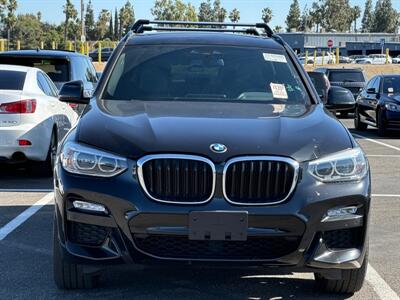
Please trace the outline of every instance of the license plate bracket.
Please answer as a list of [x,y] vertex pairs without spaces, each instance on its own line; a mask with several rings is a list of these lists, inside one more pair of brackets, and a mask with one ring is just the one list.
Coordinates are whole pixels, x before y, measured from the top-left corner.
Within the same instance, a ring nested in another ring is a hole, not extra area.
[[208,240],[231,241],[243,241],[247,240],[248,220],[248,212],[241,212],[201,211],[194,211],[189,214],[189,240]]

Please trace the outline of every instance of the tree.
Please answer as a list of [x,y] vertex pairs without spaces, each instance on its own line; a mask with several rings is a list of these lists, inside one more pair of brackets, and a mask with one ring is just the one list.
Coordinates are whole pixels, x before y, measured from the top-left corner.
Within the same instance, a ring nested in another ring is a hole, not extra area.
[[109,29],[108,35],[109,39],[111,39],[112,40],[114,35],[114,31],[113,24],[114,26],[113,17],[111,13],[110,14]]
[[239,22],[240,18],[240,11],[237,9],[235,8],[230,12],[229,17],[230,21],[234,23],[235,23]]
[[361,15],[361,8],[357,5],[352,8],[352,19],[354,23],[354,32],[357,32],[357,20]]
[[42,29],[42,25],[41,21],[37,17],[37,15],[31,14],[26,14],[17,16],[13,32],[15,39],[22,41],[22,48],[39,48],[43,33]]
[[219,0],[215,0],[213,6],[213,11],[212,9],[213,15],[213,21],[216,22],[224,22],[227,16],[227,10],[221,6],[221,1]]
[[203,2],[200,4],[198,16],[198,20],[202,22],[209,22],[213,21],[213,11],[211,3],[211,0],[207,0],[207,2]]
[[315,28],[316,32],[319,32],[320,26],[322,26],[324,21],[324,4],[323,0],[319,0],[318,2],[314,2],[312,5],[312,7],[309,13],[310,15],[310,22],[313,24],[315,24]]
[[96,27],[94,14],[93,5],[91,0],[89,0],[88,4],[86,8],[85,19],[86,33],[88,41],[89,40],[96,40]]
[[276,25],[274,28],[274,32],[278,32],[276,33],[282,32],[283,29],[282,26]]
[[372,2],[372,0],[366,0],[364,9],[364,13],[362,19],[362,26],[361,31],[364,32],[370,32],[372,28],[373,24]]
[[290,6],[288,15],[286,19],[287,31],[291,31],[293,29],[297,31],[298,30],[299,30],[301,22],[300,14],[301,14],[298,0],[293,0],[292,4]]
[[64,42],[66,43],[67,40],[70,33],[72,33],[71,35],[77,36],[76,35],[76,31],[74,30],[76,26],[77,20],[78,13],[71,1],[72,0],[66,0],[66,3],[63,7],[63,13],[65,14],[64,31]]
[[131,0],[127,0],[127,1],[124,6],[120,9],[119,16],[119,34],[121,35],[125,34],[129,31],[135,20],[135,15],[133,6],[130,1]]
[[111,15],[109,11],[103,8],[99,15],[98,20],[96,24],[97,39],[101,40],[105,38],[107,34],[110,22],[110,19]]
[[350,27],[353,20],[352,13],[352,9],[349,3],[349,0],[325,0],[324,11],[325,22],[324,26],[327,31],[336,31],[343,32],[347,31]]
[[300,31],[306,32],[307,31],[312,28],[313,25],[312,18],[310,15],[309,11],[307,7],[307,5],[306,4],[303,10],[303,14],[302,12],[301,18]]
[[6,14],[4,18],[4,22],[6,27],[8,39],[10,42],[12,35],[11,37],[12,31],[13,29],[16,24],[17,20],[17,18],[15,14],[17,7],[18,7],[17,0],[8,0],[8,2],[6,1],[4,1],[6,10]]
[[395,9],[393,8],[391,0],[378,0],[375,7],[373,18],[373,24],[370,32],[378,32],[393,33],[397,32],[397,28],[399,24],[399,15]]
[[269,7],[267,7],[262,10],[262,18],[263,22],[268,24],[268,22],[269,24],[273,16],[272,8],[271,10]]
[[119,27],[118,16],[118,12],[116,8],[115,7],[114,18],[114,40],[119,40],[120,38]]
[[198,18],[195,7],[189,3],[190,4],[186,4],[180,0],[156,0],[154,6],[150,11],[157,20],[169,20],[176,21],[180,20],[185,21],[197,21]]

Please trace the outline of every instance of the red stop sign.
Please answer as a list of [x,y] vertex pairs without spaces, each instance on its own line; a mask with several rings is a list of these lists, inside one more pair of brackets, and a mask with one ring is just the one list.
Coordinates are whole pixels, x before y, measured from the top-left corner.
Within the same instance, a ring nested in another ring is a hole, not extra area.
[[334,43],[332,39],[329,39],[327,42],[327,46],[330,48],[332,48]]

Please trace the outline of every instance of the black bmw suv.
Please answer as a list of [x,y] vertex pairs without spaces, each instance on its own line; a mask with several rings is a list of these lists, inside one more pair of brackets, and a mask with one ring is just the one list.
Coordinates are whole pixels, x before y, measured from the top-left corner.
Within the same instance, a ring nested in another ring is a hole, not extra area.
[[[189,23],[139,20],[122,40],[111,57],[93,97],[85,99],[81,82],[66,83],[60,93],[60,101],[88,103],[77,126],[70,131],[60,146],[55,172],[54,273],[56,284],[61,288],[85,288],[93,286],[98,275],[97,268],[109,264],[161,264],[166,263],[238,267],[257,266],[267,272],[271,270],[313,272],[319,286],[328,291],[350,293],[358,291],[363,283],[368,262],[368,225],[371,187],[368,163],[363,152],[344,126],[323,106],[309,78],[291,49],[264,24]],[[328,100],[333,105],[343,103],[333,93]]]

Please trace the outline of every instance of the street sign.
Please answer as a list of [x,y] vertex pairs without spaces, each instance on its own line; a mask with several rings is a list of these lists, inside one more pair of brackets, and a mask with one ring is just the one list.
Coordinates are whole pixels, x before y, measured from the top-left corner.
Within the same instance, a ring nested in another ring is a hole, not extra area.
[[385,43],[385,39],[381,39],[380,42],[380,46],[383,47],[384,47]]
[[332,39],[329,39],[327,42],[327,44],[328,48],[332,48],[334,43]]

